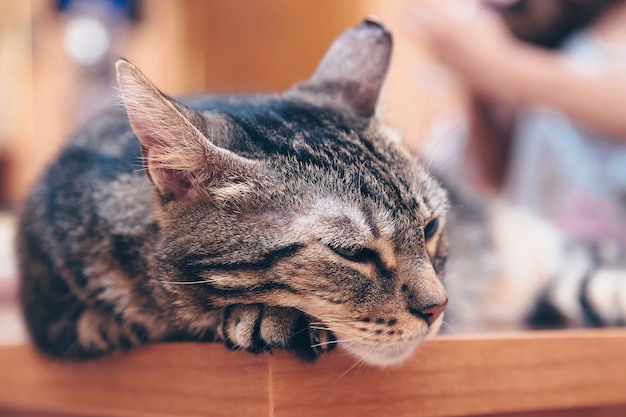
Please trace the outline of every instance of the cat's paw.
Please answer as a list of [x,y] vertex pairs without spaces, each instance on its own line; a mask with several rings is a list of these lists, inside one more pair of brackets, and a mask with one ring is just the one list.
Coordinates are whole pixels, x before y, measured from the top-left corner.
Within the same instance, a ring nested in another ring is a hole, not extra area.
[[72,347],[73,356],[78,357],[88,357],[97,356],[118,349],[128,349],[145,343],[148,339],[149,335],[146,329],[136,323],[125,321],[108,313],[94,309],[85,309],[79,317],[76,323],[77,344]]
[[323,353],[333,349],[335,345],[335,336],[323,326],[315,326],[305,314],[293,308],[271,307],[259,304],[252,305],[235,305],[227,307],[224,311],[220,334],[227,346],[232,349],[243,349],[256,353],[277,349],[286,349],[294,351],[299,357],[308,362],[314,361]]
[[626,271],[617,269],[608,269],[604,268],[597,271],[586,281],[581,294],[581,300],[586,316],[591,323],[596,325],[611,326],[622,326],[626,325]]

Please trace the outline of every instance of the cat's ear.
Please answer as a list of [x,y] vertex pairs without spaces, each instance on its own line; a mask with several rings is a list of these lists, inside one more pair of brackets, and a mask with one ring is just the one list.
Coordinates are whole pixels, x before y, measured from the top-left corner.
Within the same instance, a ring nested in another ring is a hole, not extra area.
[[141,145],[144,167],[149,177],[162,195],[169,195],[178,200],[193,200],[212,186],[240,182],[256,174],[256,163],[217,146],[209,139],[228,134],[228,122],[218,115],[202,115],[187,108],[161,93],[131,62],[121,59],[116,64],[118,82],[132,128],[138,137]]
[[327,52],[313,75],[309,80],[294,87],[294,91],[316,96],[320,100],[331,101],[348,108],[354,113],[363,117],[372,117],[375,113],[379,93],[388,69],[392,48],[392,40],[391,35],[379,21],[369,16],[360,24],[346,31],[337,38]]

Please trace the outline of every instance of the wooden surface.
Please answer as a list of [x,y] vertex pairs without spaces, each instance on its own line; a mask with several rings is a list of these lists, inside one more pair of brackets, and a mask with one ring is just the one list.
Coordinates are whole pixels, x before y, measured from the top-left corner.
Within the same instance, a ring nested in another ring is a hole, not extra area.
[[333,352],[312,365],[303,364],[287,353],[254,356],[243,352],[228,352],[219,344],[170,344],[154,345],[128,353],[112,355],[95,362],[79,363],[59,363],[42,358],[29,346],[0,346],[0,415],[27,415],[138,416],[335,416],[387,415],[392,416],[443,416],[494,415],[527,416],[529,412],[541,411],[551,416],[580,415],[602,416],[626,414],[626,330],[603,330],[599,331],[530,333],[493,337],[442,337],[423,345],[414,357],[399,367],[380,370],[359,364],[341,352]]

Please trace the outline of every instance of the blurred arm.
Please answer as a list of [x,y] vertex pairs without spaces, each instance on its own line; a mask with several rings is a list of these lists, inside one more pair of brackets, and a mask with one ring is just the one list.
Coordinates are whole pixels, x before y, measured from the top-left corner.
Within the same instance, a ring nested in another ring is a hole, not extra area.
[[512,133],[515,121],[514,115],[515,111],[514,107],[494,102],[481,94],[473,93],[470,97],[469,106],[470,128],[467,153],[465,157],[471,161],[475,161],[474,166],[477,177],[472,179],[476,187],[488,194],[499,191],[504,183],[509,159]]
[[456,2],[454,9],[450,4],[424,0],[413,10],[411,27],[429,46],[438,59],[457,73],[470,88],[495,99],[525,104],[542,104],[561,110],[570,117],[607,135],[626,140],[626,67],[622,70],[586,72],[573,67],[564,55],[540,49],[516,40],[510,35],[497,16],[478,7],[471,10]]

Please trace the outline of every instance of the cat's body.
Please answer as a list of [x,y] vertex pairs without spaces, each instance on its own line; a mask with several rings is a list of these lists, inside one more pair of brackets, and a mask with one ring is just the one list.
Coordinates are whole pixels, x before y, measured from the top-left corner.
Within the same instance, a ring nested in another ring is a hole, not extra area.
[[88,357],[156,340],[223,340],[227,345],[257,352],[277,348],[293,349],[308,360],[338,344],[369,364],[388,365],[405,359],[419,342],[439,329],[447,299],[441,281],[446,254],[445,215],[447,204],[445,193],[422,166],[389,138],[389,132],[374,116],[379,89],[385,76],[391,49],[390,35],[377,23],[369,20],[342,35],[331,48],[313,77],[282,95],[200,98],[189,102],[189,109],[161,94],[127,61],[118,62],[118,77],[128,116],[123,111],[111,112],[74,137],[31,196],[21,218],[18,242],[25,316],[36,345],[56,357]]
[[450,332],[457,333],[503,331],[543,328],[566,328],[626,326],[626,253],[624,243],[612,240],[594,241],[575,240],[536,215],[501,198],[488,197],[447,178],[442,181],[449,189],[450,203],[448,226],[450,233],[449,257],[446,268],[446,285],[451,301],[446,318]]

